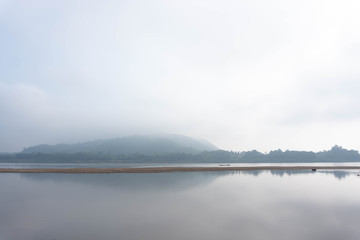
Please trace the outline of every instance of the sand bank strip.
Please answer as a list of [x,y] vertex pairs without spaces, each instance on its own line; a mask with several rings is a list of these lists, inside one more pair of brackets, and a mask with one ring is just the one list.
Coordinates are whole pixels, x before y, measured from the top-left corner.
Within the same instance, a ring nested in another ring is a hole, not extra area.
[[0,173],[150,173],[173,172],[194,172],[217,171],[249,171],[272,170],[310,170],[314,169],[321,170],[352,170],[360,169],[360,166],[256,166],[254,167],[157,167],[135,168],[63,168],[39,168],[27,169],[5,168],[0,168]]

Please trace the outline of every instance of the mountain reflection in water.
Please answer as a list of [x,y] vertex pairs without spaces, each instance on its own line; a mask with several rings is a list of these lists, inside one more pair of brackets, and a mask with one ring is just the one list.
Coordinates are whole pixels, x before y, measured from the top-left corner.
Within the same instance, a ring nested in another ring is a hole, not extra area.
[[157,239],[284,239],[359,239],[360,233],[358,226],[360,219],[360,179],[354,171],[259,171],[243,172],[212,172],[127,174],[0,174],[0,240],[75,239]]
[[[197,185],[210,183],[219,177],[237,175],[241,174],[257,176],[263,173],[269,173],[273,175],[282,177],[287,176],[303,174],[317,174],[313,172],[305,170],[262,170],[258,171],[233,171],[225,172],[221,171],[217,172],[204,172],[198,173],[194,172],[152,173],[131,174],[127,173],[117,174],[54,174],[50,173],[32,174],[19,174],[23,177],[38,181],[73,182],[84,184],[101,185],[109,187],[118,187],[136,189],[142,189],[151,187],[164,188],[171,188],[176,187],[177,189],[194,187]],[[326,174],[334,177],[341,180],[347,176],[351,176],[355,174],[355,171],[347,170],[321,170],[316,173],[319,174]]]

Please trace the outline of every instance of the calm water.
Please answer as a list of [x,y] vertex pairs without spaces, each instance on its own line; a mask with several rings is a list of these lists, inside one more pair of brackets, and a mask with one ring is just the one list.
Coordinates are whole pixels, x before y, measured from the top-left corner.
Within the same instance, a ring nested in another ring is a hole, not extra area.
[[[0,163],[0,168],[110,168],[133,167],[177,167],[175,166],[184,167],[209,167],[218,166],[225,163],[152,163],[148,164],[144,163]],[[325,163],[327,162],[313,162],[311,163],[230,163],[231,167],[262,166],[360,166],[360,162],[341,162],[337,163],[331,162]]]
[[10,240],[75,239],[79,240],[100,239],[148,240],[207,239],[329,239],[360,239],[360,179],[355,172],[345,171],[324,171],[320,172],[296,171],[257,171],[255,172],[223,172],[122,174],[0,174],[0,240]]

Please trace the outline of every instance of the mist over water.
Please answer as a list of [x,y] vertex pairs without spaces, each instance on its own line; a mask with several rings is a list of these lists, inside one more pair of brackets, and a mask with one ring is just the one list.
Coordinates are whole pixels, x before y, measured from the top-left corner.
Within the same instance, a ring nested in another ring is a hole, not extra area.
[[[307,161],[306,165],[349,164],[360,167],[359,143],[360,127],[360,70],[360,1],[313,1],[261,0],[257,1],[159,0],[154,1],[76,0],[48,1],[0,0],[0,168],[90,168],[173,166],[164,162],[212,162],[216,165],[242,161],[254,166],[273,161],[278,165]],[[357,171],[307,171],[199,172],[136,174],[38,174],[0,173],[0,240],[316,240],[360,240],[360,178]],[[151,136],[172,135],[173,140],[147,138]]]
[[213,239],[359,239],[360,233],[358,226],[360,219],[360,193],[352,189],[359,189],[360,179],[355,172],[283,172],[259,171],[255,172],[218,172],[135,174],[0,174],[0,240],[77,239],[81,240],[90,239]]

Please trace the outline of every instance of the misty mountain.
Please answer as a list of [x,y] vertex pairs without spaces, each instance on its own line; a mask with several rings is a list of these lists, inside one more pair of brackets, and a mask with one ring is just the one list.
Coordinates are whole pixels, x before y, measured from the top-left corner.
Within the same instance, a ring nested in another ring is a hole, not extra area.
[[153,136],[134,136],[130,137],[73,144],[42,145],[26,148],[23,152],[10,154],[0,154],[0,162],[56,163],[163,163],[293,163],[297,162],[301,163],[310,162],[360,162],[360,153],[356,150],[349,150],[336,145],[329,150],[325,150],[320,152],[280,150],[282,149],[271,151],[268,153],[262,153],[255,150],[239,152],[220,150],[213,145],[209,143],[178,135],[161,135]]
[[216,146],[204,140],[198,140],[187,136],[172,134],[163,134],[161,135],[156,135],[134,136],[112,139],[91,141],[87,142],[72,144],[40,145],[25,148],[22,153],[44,153],[48,154],[53,153],[74,154],[77,153],[88,153],[112,155],[137,154],[153,155],[158,154],[183,153],[190,154],[195,154],[204,151],[210,151],[217,150]]

